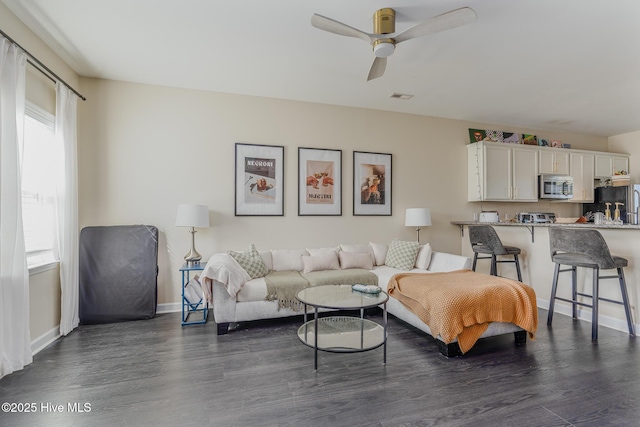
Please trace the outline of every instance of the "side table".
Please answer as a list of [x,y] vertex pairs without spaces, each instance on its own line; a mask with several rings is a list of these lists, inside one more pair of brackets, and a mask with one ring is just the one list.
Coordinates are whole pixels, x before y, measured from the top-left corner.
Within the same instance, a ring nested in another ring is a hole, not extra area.
[[[184,263],[180,269],[182,278],[181,295],[182,317],[181,316],[182,326],[186,325],[201,324],[206,323],[208,315],[208,302],[204,301],[202,297],[197,303],[189,301],[185,296],[185,288],[190,280],[191,272],[203,271],[205,267],[205,263]],[[189,320],[190,315],[195,319],[197,316],[197,320]],[[201,317],[198,313],[202,313]]]

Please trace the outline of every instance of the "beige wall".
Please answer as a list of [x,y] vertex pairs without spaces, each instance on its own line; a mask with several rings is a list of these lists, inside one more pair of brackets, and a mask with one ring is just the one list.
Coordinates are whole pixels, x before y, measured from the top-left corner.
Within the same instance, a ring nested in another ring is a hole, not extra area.
[[[404,210],[409,207],[431,207],[433,225],[421,231],[421,241],[431,242],[436,250],[460,253],[459,228],[448,223],[453,219],[470,219],[480,204],[466,202],[466,148],[469,127],[495,128],[533,133],[571,143],[573,147],[607,151],[606,138],[518,129],[413,115],[246,96],[178,89],[95,79],[83,79],[82,90],[89,99],[80,113],[80,225],[152,224],[161,232],[160,245],[159,303],[179,302],[179,276],[177,270],[190,246],[188,229],[174,227],[177,204],[182,203],[207,204],[211,210],[211,228],[197,231],[196,246],[205,259],[219,251],[245,248],[252,242],[260,249],[316,247],[343,243],[390,242],[393,238],[414,239],[415,230],[404,227]],[[234,217],[234,146],[236,142],[285,146],[285,215],[281,217]],[[339,217],[298,217],[297,210],[297,147],[343,149],[343,215]],[[354,150],[389,153],[393,154],[393,215],[389,217],[352,216],[352,166]],[[483,208],[515,213],[521,210],[563,210],[577,213],[579,205],[566,206],[484,203]]]
[[[59,282],[59,269],[56,265],[56,267],[37,274],[30,275],[29,286],[30,310],[30,325],[31,341],[35,340],[43,335],[51,333],[53,329],[58,327],[60,322],[61,306],[61,296]],[[58,335],[57,330],[54,335]]]

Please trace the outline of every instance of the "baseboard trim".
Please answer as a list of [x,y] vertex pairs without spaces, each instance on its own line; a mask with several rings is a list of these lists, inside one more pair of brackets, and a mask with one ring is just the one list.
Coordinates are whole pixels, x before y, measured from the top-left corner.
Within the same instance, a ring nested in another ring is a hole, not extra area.
[[60,328],[58,324],[57,326],[52,329],[31,342],[31,347],[32,355],[35,355],[55,341],[60,337]]
[[166,303],[162,304],[158,304],[157,307],[156,312],[160,314],[166,313],[179,312],[181,311],[181,304],[179,303]]
[[[599,326],[608,327],[608,328],[628,333],[628,328],[626,320],[600,314],[598,320]],[[571,317],[572,315],[572,309],[570,305],[556,304],[555,306],[554,313],[565,315]],[[578,307],[577,316],[578,314],[578,319],[586,321],[590,323],[591,321],[591,310]],[[548,310],[550,302],[547,300],[537,299],[538,307]],[[636,331],[639,331],[638,324],[634,324]],[[542,319],[545,324],[547,319]]]

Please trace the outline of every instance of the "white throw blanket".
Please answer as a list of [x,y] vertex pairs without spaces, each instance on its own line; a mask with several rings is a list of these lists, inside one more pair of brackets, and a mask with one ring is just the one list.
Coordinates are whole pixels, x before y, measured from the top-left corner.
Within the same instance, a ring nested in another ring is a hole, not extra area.
[[230,296],[235,297],[242,287],[251,278],[248,274],[233,257],[226,253],[217,253],[212,256],[207,263],[201,275],[201,284],[204,297],[207,302],[212,303],[212,280],[215,280],[223,284]]

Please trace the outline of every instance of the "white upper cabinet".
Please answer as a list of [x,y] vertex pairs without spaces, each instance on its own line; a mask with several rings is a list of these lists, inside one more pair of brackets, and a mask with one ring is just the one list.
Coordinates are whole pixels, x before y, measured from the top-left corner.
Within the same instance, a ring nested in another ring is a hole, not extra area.
[[468,145],[468,201],[509,201],[538,202],[537,189],[538,162],[537,148],[507,144],[494,144],[482,142]]
[[589,153],[582,153],[576,152],[570,154],[570,171],[574,181],[574,197],[569,201],[573,202],[589,203],[594,201],[594,155]]
[[627,156],[616,154],[599,153],[595,155],[595,178],[608,178],[621,171],[625,171],[629,174],[629,157]]
[[538,174],[572,175],[574,182],[574,198],[570,201],[583,203],[594,202],[594,179],[611,176],[620,171],[629,172],[629,155],[581,150],[561,149],[482,141],[467,145],[468,155],[468,201],[505,201],[538,202]]
[[568,150],[550,149],[539,149],[539,165],[538,174],[570,175],[570,153]]

